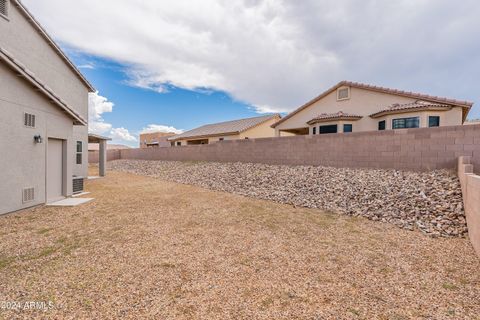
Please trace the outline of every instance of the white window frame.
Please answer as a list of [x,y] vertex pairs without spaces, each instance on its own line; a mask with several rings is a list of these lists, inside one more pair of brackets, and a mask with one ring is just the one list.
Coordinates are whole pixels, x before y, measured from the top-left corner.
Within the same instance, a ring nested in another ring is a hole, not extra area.
[[[75,145],[76,150],[75,157],[75,163],[78,165],[82,165],[83,163],[83,141],[76,141],[76,147]],[[82,151],[78,151],[78,148],[80,142],[81,150]],[[78,155],[80,155],[80,163],[78,163]]]

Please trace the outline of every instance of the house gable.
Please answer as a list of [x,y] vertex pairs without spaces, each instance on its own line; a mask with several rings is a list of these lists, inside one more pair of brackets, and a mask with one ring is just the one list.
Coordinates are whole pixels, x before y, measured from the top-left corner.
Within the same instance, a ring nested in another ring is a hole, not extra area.
[[84,119],[88,118],[88,92],[94,91],[94,89],[50,37],[23,5],[20,1],[14,0],[10,0],[8,15],[8,19],[0,19],[0,41],[2,48],[11,53],[20,64],[25,66],[39,79],[44,83]]
[[[302,126],[302,120],[306,119],[316,109],[320,108],[319,113],[333,113],[341,111],[351,113],[366,115],[372,114],[383,109],[387,106],[396,103],[411,103],[420,99],[425,101],[448,104],[453,106],[457,106],[463,109],[462,115],[464,121],[473,103],[471,102],[445,98],[417,93],[368,85],[354,82],[342,81],[336,85],[292,112],[273,125],[273,127],[281,129],[285,127],[292,128]],[[337,92],[338,88],[350,88],[350,95],[348,99],[338,99]],[[371,106],[378,106],[375,110]],[[368,110],[373,110],[369,114]],[[356,110],[354,106],[357,106]]]

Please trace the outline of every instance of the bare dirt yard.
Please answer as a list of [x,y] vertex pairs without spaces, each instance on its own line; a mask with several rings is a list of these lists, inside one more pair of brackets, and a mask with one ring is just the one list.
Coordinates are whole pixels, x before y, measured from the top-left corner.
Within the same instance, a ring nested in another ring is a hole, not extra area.
[[[318,209],[308,209],[175,183],[147,177],[111,171],[105,179],[89,181],[87,187],[95,201],[75,208],[40,207],[0,217],[0,318],[87,319],[393,319],[480,319],[480,261],[466,238],[430,238],[418,231],[408,231],[389,224],[325,212]],[[8,309],[6,302],[28,302],[52,302],[45,311]]]

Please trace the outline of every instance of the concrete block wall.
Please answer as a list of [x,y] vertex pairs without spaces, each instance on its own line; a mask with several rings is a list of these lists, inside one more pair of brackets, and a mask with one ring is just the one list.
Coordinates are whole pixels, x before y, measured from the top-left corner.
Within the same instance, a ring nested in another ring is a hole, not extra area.
[[[107,150],[107,161],[117,160],[121,158],[120,150]],[[91,163],[99,163],[99,151],[89,151],[88,154],[88,162]]]
[[476,252],[480,257],[480,176],[473,174],[474,167],[471,163],[471,157],[459,157],[458,162],[458,176],[461,184],[465,211],[467,221],[469,237]]
[[309,136],[294,136],[288,137],[222,141],[214,144],[164,148],[132,149],[120,150],[120,158],[125,159],[196,161],[244,162],[292,165],[315,165],[358,168],[389,168],[420,171],[445,168],[452,169],[456,167],[458,157],[463,156],[471,157],[472,164],[480,169],[480,125],[379,131]]

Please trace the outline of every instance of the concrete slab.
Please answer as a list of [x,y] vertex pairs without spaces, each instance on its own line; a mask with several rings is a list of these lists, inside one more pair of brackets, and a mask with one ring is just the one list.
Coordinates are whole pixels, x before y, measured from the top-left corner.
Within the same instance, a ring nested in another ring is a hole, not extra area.
[[48,203],[47,206],[51,206],[70,207],[77,206],[91,201],[95,199],[93,198],[67,198],[62,200],[51,203]]
[[90,192],[83,192],[81,193],[72,195],[73,198],[75,198],[83,196],[90,194]]

